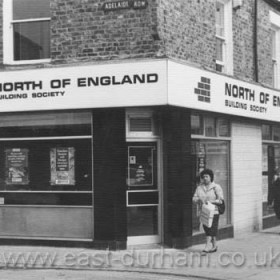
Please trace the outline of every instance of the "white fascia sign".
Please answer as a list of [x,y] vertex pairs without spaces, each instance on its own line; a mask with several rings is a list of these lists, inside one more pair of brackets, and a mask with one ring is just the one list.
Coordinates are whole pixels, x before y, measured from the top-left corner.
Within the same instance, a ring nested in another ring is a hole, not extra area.
[[63,67],[14,71],[3,71],[0,75],[0,112],[70,109],[97,108],[135,106],[167,105],[167,76],[166,72],[167,64],[167,60],[158,60],[158,61],[119,63],[96,65]]
[[52,68],[12,71],[3,71],[0,75],[0,112],[38,111],[45,110],[78,109],[152,106],[169,105],[239,116],[272,121],[279,121],[280,107],[280,91],[267,88],[254,84],[241,81],[227,76],[204,70],[170,60],[164,59],[138,62],[131,62]]
[[194,109],[214,112],[272,121],[280,121],[280,91],[274,90],[228,77],[224,75],[220,75],[212,72],[202,70],[171,61],[168,61],[168,104],[171,105],[190,108]]

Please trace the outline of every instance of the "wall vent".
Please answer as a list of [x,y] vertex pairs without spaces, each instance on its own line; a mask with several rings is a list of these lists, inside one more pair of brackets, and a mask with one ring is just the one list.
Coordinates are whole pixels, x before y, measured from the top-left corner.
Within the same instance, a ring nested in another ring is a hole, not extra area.
[[152,132],[153,128],[152,127],[152,118],[144,118],[139,117],[135,118],[130,118],[129,121],[129,131],[132,132]]

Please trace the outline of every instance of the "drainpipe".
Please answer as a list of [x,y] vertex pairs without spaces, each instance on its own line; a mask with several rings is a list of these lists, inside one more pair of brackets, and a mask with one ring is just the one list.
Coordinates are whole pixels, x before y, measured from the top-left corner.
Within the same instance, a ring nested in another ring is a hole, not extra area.
[[254,70],[255,76],[255,81],[258,82],[259,82],[258,67],[258,41],[257,43],[258,35],[257,37],[258,33],[258,0],[255,0],[254,3],[254,23],[253,38],[254,60],[254,64],[255,72]]

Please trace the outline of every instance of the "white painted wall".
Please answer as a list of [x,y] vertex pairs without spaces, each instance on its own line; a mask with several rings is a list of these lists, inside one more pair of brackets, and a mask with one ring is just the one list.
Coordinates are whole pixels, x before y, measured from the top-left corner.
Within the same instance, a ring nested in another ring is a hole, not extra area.
[[262,150],[261,127],[260,125],[249,124],[238,122],[233,122],[232,127],[231,163],[232,178],[231,176],[232,198],[232,221],[234,228],[234,236],[237,237],[246,233],[260,230],[262,227]]

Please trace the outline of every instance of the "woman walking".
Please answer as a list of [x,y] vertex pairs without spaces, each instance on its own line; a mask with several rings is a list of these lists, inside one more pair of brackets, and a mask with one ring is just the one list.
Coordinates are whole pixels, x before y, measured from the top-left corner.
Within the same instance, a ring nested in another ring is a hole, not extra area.
[[215,204],[214,216],[212,225],[210,228],[204,225],[203,224],[204,231],[206,235],[206,243],[204,248],[203,253],[212,253],[217,251],[217,242],[216,238],[218,229],[219,215],[217,204],[221,204],[223,200],[223,192],[221,186],[215,183],[214,182],[214,175],[213,171],[209,169],[204,169],[200,174],[201,182],[197,187],[193,197],[193,202],[199,205],[201,210],[203,204],[207,204],[209,202]]

